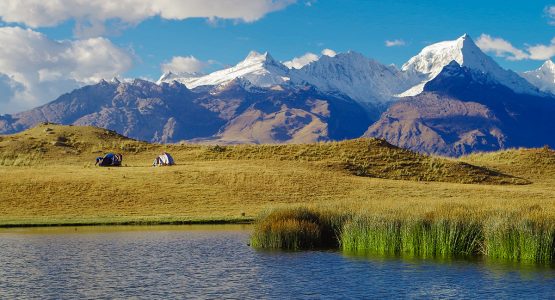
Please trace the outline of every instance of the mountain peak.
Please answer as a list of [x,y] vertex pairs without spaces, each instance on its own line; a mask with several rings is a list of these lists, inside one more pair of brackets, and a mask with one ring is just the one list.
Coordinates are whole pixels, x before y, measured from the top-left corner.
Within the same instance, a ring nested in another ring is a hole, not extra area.
[[531,85],[515,73],[502,68],[479,48],[467,33],[455,40],[439,42],[426,47],[417,55],[411,58],[408,62],[403,65],[402,70],[420,82],[399,96],[413,96],[422,92],[425,84],[434,78],[448,65],[453,61],[476,72],[486,74],[492,79],[510,88],[517,93],[522,93],[537,94],[537,90]]
[[522,73],[521,75],[533,85],[537,87],[540,91],[547,92],[555,95],[555,65],[552,60],[546,60],[542,65],[542,66],[535,70]]
[[253,50],[249,52],[249,53],[245,59],[246,60],[253,59],[264,58],[264,59],[268,56],[268,52],[267,51],[263,53],[261,53]]
[[412,71],[427,74],[432,73],[436,75],[441,71],[441,69],[449,64],[454,60],[461,65],[473,67],[467,64],[474,64],[478,61],[488,60],[490,58],[480,50],[469,35],[465,33],[465,34],[455,40],[439,42],[425,47],[418,55],[412,58],[402,67],[404,71]]
[[307,83],[317,88],[321,91],[333,93],[340,93],[362,103],[377,105],[381,105],[392,100],[393,95],[405,90],[408,86],[404,83],[403,76],[397,69],[388,67],[366,57],[358,52],[349,51],[345,53],[339,53],[334,56],[330,56],[324,55],[317,60],[307,65],[300,69],[291,70],[290,74],[292,83]]
[[473,41],[469,34],[465,33],[457,40],[461,40],[466,41],[466,40]]
[[169,74],[163,75],[157,83],[167,82],[175,80],[186,85],[190,89],[202,86],[214,86],[228,83],[239,78],[243,80],[240,82],[249,81],[253,86],[262,87],[269,87],[282,84],[289,81],[287,67],[275,60],[268,52],[260,53],[255,51],[251,51],[244,60],[234,66],[205,75],[199,74]]
[[237,65],[252,65],[256,64],[271,65],[279,65],[279,64],[267,51],[263,53],[260,53],[256,51],[250,51],[246,58],[241,62]]
[[551,70],[554,72],[555,72],[555,62],[554,64],[552,60],[549,60],[545,61],[543,65],[539,68],[541,69],[548,70],[546,69]]
[[171,71],[168,71],[163,73],[156,83],[160,84],[164,82],[169,83],[176,81],[186,84],[184,83],[191,81],[204,75],[203,73],[195,72],[183,72],[175,73]]

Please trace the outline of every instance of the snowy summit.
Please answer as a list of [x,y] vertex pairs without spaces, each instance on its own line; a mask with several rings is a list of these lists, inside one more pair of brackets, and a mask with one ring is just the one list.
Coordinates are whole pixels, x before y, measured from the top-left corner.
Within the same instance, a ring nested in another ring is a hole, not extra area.
[[402,71],[407,73],[408,76],[420,80],[420,82],[398,96],[413,96],[419,94],[423,91],[425,84],[433,79],[442,71],[445,66],[449,65],[452,61],[456,61],[459,65],[488,76],[492,80],[504,85],[510,88],[517,93],[538,94],[537,89],[513,71],[503,69],[490,57],[483,53],[467,33],[455,40],[441,42],[427,46],[417,55],[413,57],[406,63],[402,67]]
[[531,83],[540,89],[541,91],[550,93],[555,94],[555,64],[552,60],[547,60],[541,67],[535,70],[522,73],[521,75]]
[[267,52],[262,54],[252,50],[246,58],[235,66],[214,72],[204,76],[187,76],[183,77],[177,76],[170,76],[162,77],[158,82],[168,82],[177,81],[187,86],[187,88],[192,89],[201,86],[211,86],[223,84],[230,82],[238,78],[245,79],[255,86],[260,87],[269,87],[283,84],[289,81],[288,72],[288,68],[276,60]]

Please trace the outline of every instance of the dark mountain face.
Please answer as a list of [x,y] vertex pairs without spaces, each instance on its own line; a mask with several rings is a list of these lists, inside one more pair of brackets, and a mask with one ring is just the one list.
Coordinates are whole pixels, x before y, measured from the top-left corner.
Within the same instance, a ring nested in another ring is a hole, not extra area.
[[425,92],[417,96],[404,98],[388,109],[377,122],[368,129],[364,136],[381,137],[396,145],[422,152],[454,156],[458,156],[477,151],[488,151],[511,147],[537,147],[545,145],[555,146],[555,118],[555,99],[547,96],[543,97],[515,93],[507,87],[497,84],[484,74],[476,73],[453,62],[444,68],[442,72],[425,86]]
[[[341,98],[322,94],[311,87],[303,87],[280,90],[261,89],[249,92],[243,91],[233,97],[230,96],[228,91],[224,91],[226,101],[221,101],[217,95],[202,100],[204,105],[209,102],[213,107],[215,101],[225,103],[220,112],[227,112],[227,116],[232,116],[228,123],[223,127],[215,138],[224,142],[235,143],[239,142],[258,143],[293,142],[298,143],[331,140],[339,140],[360,137],[372,121],[365,110],[358,103],[347,98]],[[231,103],[232,107],[224,108]]]
[[165,83],[158,85],[144,80],[136,80],[131,83],[108,82],[104,81],[98,84],[84,87],[64,95],[50,103],[32,110],[14,115],[0,116],[0,133],[10,133],[20,131],[42,122],[52,122],[64,124],[89,125],[110,129],[129,137],[156,142],[175,142],[183,140],[211,141],[229,143],[242,143],[311,142],[325,140],[336,140],[359,137],[372,122],[365,109],[351,99],[322,94],[310,87],[280,88],[271,89],[257,88],[245,88],[245,82],[237,80],[225,85],[209,88],[199,88],[192,91],[178,83]]
[[217,114],[193,102],[196,95],[181,85],[164,84],[159,86],[148,81],[136,80],[132,83],[110,83],[103,81],[98,84],[84,87],[62,96],[56,100],[38,108],[12,116],[11,125],[0,127],[0,132],[8,133],[25,129],[33,126],[40,122],[51,122],[63,124],[89,125],[111,129],[129,137],[157,142],[166,142],[183,139],[192,138],[199,134],[209,135],[215,133],[225,121],[217,119]]

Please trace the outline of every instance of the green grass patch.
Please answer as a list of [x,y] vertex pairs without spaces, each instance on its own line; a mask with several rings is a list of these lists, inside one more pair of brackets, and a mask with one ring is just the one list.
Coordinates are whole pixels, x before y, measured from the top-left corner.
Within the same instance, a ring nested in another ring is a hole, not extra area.
[[495,214],[477,214],[470,211],[465,212],[457,211],[453,213],[442,211],[435,211],[420,215],[412,215],[400,212],[391,212],[381,215],[374,215],[362,212],[357,213],[325,210],[320,211],[316,208],[297,208],[273,211],[259,221],[254,228],[251,246],[258,248],[283,249],[296,250],[332,246],[350,253],[367,254],[394,255],[427,258],[471,257],[480,256],[509,261],[547,263],[555,263],[555,221],[545,218],[532,218],[528,215],[514,214],[501,217]]
[[343,250],[351,252],[368,252],[380,254],[386,254],[405,255],[421,257],[445,257],[468,256],[479,254],[482,243],[482,227],[477,222],[468,222],[457,220],[441,219],[437,220],[417,219],[389,219],[381,217],[358,217],[345,224],[341,236],[341,245]]

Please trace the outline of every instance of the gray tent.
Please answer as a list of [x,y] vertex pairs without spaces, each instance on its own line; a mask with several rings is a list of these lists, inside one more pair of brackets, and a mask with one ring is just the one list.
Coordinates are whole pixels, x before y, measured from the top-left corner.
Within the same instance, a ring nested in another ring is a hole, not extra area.
[[170,166],[175,164],[175,162],[173,158],[169,153],[164,152],[157,157],[156,157],[153,163],[153,166]]

